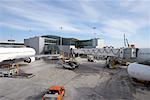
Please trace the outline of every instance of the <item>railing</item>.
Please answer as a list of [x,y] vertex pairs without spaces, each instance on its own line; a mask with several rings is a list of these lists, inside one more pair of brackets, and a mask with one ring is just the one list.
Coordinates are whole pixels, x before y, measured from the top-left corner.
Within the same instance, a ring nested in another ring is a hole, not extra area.
[[123,54],[123,50],[121,47],[121,49],[107,48],[89,48],[91,49],[87,48],[84,48],[80,49],[74,49],[74,53],[77,54],[84,54],[98,56],[108,56],[117,57],[121,57],[122,52]]

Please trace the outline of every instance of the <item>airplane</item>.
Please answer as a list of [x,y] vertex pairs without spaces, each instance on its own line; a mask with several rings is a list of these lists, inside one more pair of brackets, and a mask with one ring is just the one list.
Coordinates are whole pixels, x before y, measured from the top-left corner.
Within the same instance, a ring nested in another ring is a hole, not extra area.
[[[136,59],[128,65],[127,70],[127,71],[129,75],[130,76],[136,80],[138,79],[139,80],[150,81],[150,48],[142,48],[138,49],[137,47],[135,54],[136,54]],[[128,41],[129,40],[125,37],[125,33],[124,36],[124,44],[126,48],[126,43],[129,48],[131,46]]]
[[137,55],[136,59],[134,63],[130,63],[127,68],[127,71],[130,76],[136,79],[141,80],[150,81],[150,48],[142,48],[137,51]]
[[35,57],[41,58],[44,57],[57,57],[61,56],[59,54],[55,54],[41,55],[36,55],[36,53],[35,49],[31,48],[26,48],[28,47],[22,48],[5,48],[1,47],[0,50],[0,64],[6,64],[13,63],[17,60],[24,60],[24,62],[31,63],[35,61]]

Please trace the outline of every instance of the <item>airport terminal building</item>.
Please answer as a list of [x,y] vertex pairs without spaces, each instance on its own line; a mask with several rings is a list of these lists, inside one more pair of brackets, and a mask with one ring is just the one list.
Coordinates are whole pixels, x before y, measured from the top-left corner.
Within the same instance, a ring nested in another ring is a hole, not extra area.
[[36,50],[37,54],[58,54],[60,53],[60,49],[66,50],[72,48],[100,48],[104,46],[104,41],[98,38],[87,40],[80,40],[73,38],[66,38],[53,35],[42,35],[44,36],[40,36],[32,37],[28,39],[24,39],[24,44],[25,46],[34,48]]
[[24,47],[24,43],[22,42],[17,42],[14,40],[8,40],[6,41],[0,41],[0,47],[16,47],[14,48],[19,47]]

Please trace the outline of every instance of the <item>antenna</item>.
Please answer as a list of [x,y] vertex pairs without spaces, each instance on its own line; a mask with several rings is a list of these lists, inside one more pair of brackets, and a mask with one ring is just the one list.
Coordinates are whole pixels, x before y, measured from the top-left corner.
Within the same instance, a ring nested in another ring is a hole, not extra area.
[[124,33],[124,45],[126,48],[126,38]]
[[[63,42],[62,44],[62,37],[60,37],[60,44],[62,47]],[[62,31],[63,27],[61,25],[60,29],[62,33]]]
[[94,38],[96,38],[96,32],[95,31],[96,27],[92,27],[93,29]]
[[129,48],[129,43],[127,37],[126,40],[128,46]]

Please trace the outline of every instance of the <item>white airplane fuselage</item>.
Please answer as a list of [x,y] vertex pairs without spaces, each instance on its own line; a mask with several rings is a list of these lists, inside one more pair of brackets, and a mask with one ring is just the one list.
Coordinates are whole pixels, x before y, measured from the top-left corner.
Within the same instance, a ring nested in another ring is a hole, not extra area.
[[27,56],[32,56],[36,54],[35,50],[32,48],[0,48],[0,62],[2,62],[6,60],[11,60],[23,57],[23,58]]
[[137,54],[136,63],[133,63],[129,64],[129,65],[127,69],[128,74],[132,77],[137,79],[140,80],[150,81],[150,48],[142,48],[138,50]]

